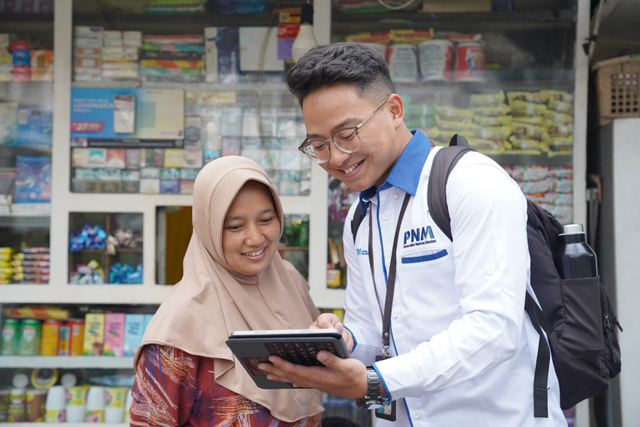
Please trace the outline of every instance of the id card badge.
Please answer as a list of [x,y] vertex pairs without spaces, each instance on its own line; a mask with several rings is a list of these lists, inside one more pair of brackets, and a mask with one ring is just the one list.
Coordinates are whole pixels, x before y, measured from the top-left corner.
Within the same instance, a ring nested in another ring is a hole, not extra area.
[[[384,419],[392,422],[396,421],[396,401],[392,401],[385,399],[384,404],[380,407],[375,409],[374,412],[376,418]],[[386,358],[381,355],[376,356],[376,361],[384,360]]]

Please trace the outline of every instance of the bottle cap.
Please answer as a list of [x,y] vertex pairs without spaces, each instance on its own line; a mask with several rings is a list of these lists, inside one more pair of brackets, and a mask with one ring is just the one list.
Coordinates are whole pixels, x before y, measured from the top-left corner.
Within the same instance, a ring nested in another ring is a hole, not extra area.
[[60,384],[68,388],[75,386],[77,382],[77,378],[76,377],[73,373],[68,372],[64,374],[63,374],[61,378],[60,379]]
[[12,383],[15,388],[19,388],[23,389],[27,387],[29,383],[29,379],[27,375],[22,373],[21,373],[14,375],[12,382]]
[[568,224],[563,226],[563,233],[561,233],[561,235],[580,234],[584,234],[584,229],[582,224]]

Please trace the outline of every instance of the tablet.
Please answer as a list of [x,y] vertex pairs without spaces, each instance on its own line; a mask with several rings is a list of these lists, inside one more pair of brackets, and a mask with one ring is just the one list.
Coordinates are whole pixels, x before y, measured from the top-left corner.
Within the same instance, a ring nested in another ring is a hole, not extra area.
[[276,355],[292,363],[308,366],[325,366],[316,359],[318,351],[326,350],[342,358],[351,357],[339,330],[334,329],[294,329],[292,330],[270,330],[236,331],[232,333],[226,343],[254,381],[258,387],[265,389],[272,389],[293,388],[291,384],[267,379],[267,372],[258,368],[258,363],[269,363],[268,356]]

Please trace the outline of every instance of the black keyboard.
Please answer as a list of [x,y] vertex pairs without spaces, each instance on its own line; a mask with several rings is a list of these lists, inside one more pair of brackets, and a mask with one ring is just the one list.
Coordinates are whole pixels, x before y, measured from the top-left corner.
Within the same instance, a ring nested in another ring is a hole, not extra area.
[[265,344],[268,350],[271,355],[276,355],[292,363],[308,366],[325,366],[317,360],[317,353],[322,350],[328,351],[334,354],[337,354],[335,347],[331,342],[324,343],[320,342],[315,343],[311,342],[283,342],[281,343],[269,343]]

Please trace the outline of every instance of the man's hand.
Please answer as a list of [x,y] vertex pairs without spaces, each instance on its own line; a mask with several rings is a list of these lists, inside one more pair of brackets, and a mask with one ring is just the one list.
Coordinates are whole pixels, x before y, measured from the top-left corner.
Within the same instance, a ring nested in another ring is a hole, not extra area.
[[322,313],[316,320],[308,329],[323,329],[332,328],[336,329],[341,332],[342,337],[345,342],[348,349],[350,353],[353,351],[354,343],[353,337],[349,331],[343,325],[337,315],[330,313]]
[[259,368],[268,372],[267,379],[291,383],[296,387],[310,387],[331,394],[356,400],[364,396],[367,391],[367,375],[365,365],[356,359],[343,359],[325,351],[319,351],[317,358],[325,367],[295,365],[284,360],[277,356],[270,356],[269,360],[272,364],[260,363]]

